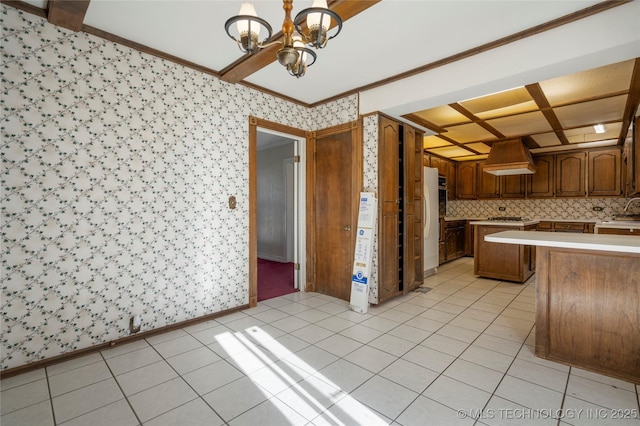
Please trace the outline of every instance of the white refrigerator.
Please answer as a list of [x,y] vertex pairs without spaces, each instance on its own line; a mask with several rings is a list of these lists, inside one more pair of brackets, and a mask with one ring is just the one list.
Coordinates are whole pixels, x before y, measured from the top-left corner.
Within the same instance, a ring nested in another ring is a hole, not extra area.
[[434,168],[424,167],[423,178],[424,185],[423,190],[424,210],[423,208],[424,226],[423,232],[424,240],[423,252],[424,272],[424,278],[436,273],[439,262],[438,249],[439,251],[439,210],[438,206],[439,200],[438,175],[438,169]]

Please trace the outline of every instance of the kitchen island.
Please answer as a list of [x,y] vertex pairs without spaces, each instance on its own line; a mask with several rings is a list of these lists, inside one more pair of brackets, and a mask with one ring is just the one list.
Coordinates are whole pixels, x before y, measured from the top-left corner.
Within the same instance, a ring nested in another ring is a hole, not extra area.
[[535,249],[527,245],[517,244],[499,244],[487,241],[484,237],[492,234],[509,230],[530,231],[534,230],[539,221],[516,218],[505,218],[491,219],[469,222],[475,227],[474,236],[474,274],[484,277],[522,283],[532,276],[535,270]]
[[522,244],[536,247],[536,356],[640,383],[640,237],[632,236],[538,232],[507,231],[485,236],[486,240],[498,244]]

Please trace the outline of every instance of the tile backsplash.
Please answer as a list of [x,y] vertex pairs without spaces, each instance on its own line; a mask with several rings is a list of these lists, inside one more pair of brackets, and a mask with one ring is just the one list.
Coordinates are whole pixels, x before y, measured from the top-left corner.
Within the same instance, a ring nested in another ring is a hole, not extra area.
[[[447,216],[460,217],[520,216],[535,219],[563,219],[567,220],[576,219],[606,220],[621,212],[630,198],[558,198],[554,199],[497,200],[450,200],[447,207]],[[640,201],[631,204],[628,213],[640,213]]]

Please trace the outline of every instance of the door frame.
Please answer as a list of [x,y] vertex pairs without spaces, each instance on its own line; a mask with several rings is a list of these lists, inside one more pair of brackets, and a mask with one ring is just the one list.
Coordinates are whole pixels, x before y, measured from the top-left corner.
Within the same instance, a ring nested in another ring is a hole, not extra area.
[[[298,154],[301,160],[299,164],[301,168],[305,164],[307,140],[308,135],[305,131],[254,117],[249,115],[249,199],[248,203],[249,213],[249,307],[257,307],[257,176],[257,138],[258,128],[275,133],[281,133],[285,136],[295,140],[298,145]],[[300,268],[299,273],[299,286],[301,291],[305,291],[305,284],[304,280],[307,261],[303,255],[303,248],[309,244],[305,239],[305,232],[298,232],[299,243],[298,247],[299,251],[298,256]],[[306,173],[299,169],[298,176],[299,181],[298,190],[305,193],[305,199],[309,199],[308,186],[305,182]],[[308,214],[308,210],[304,214],[307,203],[299,202],[299,207],[303,214],[299,214],[299,229],[305,229],[305,218]],[[299,197],[300,202],[303,197]]]

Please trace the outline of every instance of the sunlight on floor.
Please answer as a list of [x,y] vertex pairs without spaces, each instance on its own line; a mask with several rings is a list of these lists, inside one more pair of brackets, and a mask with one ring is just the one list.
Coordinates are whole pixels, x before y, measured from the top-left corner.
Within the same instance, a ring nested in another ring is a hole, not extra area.
[[[229,355],[229,360],[245,373],[256,385],[264,385],[264,367],[268,367],[271,385],[288,390],[279,396],[292,408],[309,420],[314,420],[314,424],[346,425],[355,424],[378,425],[387,425],[388,423],[374,412],[342,390],[338,386],[259,327],[255,326],[246,329],[244,333],[223,333],[215,338]],[[292,424],[297,422],[289,416],[296,413],[285,410],[280,410],[284,420]],[[260,371],[260,376],[252,377],[252,373]],[[309,375],[304,380],[299,380],[305,375]],[[265,397],[270,398],[269,394],[265,393]]]

